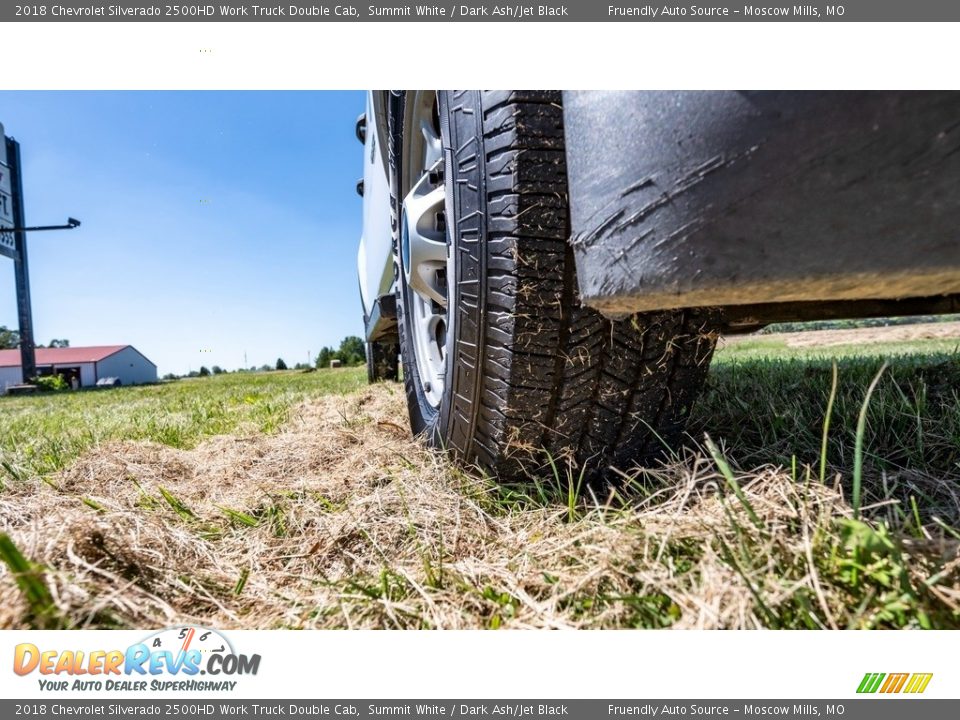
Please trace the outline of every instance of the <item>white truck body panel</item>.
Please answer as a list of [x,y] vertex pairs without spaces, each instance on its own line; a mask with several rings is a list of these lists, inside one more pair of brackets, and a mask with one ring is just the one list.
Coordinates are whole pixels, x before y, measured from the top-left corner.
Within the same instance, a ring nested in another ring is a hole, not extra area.
[[394,262],[390,213],[390,190],[387,169],[383,163],[382,144],[388,139],[379,137],[372,92],[368,92],[366,107],[366,135],[364,145],[364,165],[363,226],[358,255],[358,265],[361,297],[365,316],[369,315],[377,298],[393,292],[394,278]]

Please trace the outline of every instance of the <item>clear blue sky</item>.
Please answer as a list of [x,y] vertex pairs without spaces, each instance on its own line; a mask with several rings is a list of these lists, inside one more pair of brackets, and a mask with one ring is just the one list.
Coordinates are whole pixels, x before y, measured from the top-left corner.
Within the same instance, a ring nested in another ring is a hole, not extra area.
[[[28,245],[36,342],[68,337],[72,345],[132,344],[158,365],[161,374],[218,365],[231,370],[246,365],[273,364],[279,356],[291,365],[350,334],[363,335],[355,256],[361,229],[361,201],[354,188],[362,172],[362,150],[354,135],[355,119],[365,106],[362,92],[0,92],[0,124],[22,144],[27,224],[60,224],[70,215],[83,221],[81,229],[32,234]],[[0,326],[17,327],[12,262],[0,256]]]

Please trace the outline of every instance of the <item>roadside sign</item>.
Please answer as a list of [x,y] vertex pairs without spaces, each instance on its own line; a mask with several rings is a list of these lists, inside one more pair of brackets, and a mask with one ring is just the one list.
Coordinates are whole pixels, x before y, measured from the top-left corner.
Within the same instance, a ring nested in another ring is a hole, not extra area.
[[0,255],[16,258],[16,246],[14,234],[3,230],[16,227],[14,212],[13,187],[11,180],[11,174],[8,162],[6,142],[2,124],[0,124],[0,138],[5,138],[0,147]]
[[37,375],[30,295],[26,237],[24,229],[24,219],[22,189],[22,181],[20,173],[20,146],[14,138],[7,138],[0,123],[0,137],[2,141],[0,152],[0,254],[13,259],[18,312],[22,381],[29,382]]
[[36,375],[36,366],[29,279],[27,244],[27,232],[70,229],[78,227],[81,222],[69,217],[65,225],[51,225],[27,227],[24,218],[20,146],[16,140],[5,136],[3,125],[0,123],[0,255],[13,259],[18,313],[22,377],[24,382],[30,382]]

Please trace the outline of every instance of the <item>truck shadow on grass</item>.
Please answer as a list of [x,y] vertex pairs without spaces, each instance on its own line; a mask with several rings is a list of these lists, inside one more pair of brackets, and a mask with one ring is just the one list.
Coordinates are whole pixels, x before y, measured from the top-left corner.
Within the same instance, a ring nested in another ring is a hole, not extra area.
[[[751,467],[772,464],[787,468],[811,466],[814,478],[837,484],[851,497],[856,469],[857,428],[862,416],[862,506],[892,502],[887,511],[920,517],[925,523],[934,517],[955,526],[960,518],[960,354],[938,354],[883,357],[853,357],[836,360],[837,383],[831,404],[834,360],[768,359],[716,363],[705,390],[689,421],[688,437],[701,442],[705,434],[721,440],[739,467]],[[876,386],[867,402],[867,390],[875,379]],[[829,425],[824,427],[830,405]]]

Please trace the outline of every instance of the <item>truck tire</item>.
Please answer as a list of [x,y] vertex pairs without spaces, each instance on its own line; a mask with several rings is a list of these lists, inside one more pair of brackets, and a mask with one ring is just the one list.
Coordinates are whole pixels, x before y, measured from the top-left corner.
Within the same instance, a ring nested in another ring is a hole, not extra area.
[[[502,480],[541,475],[562,464],[592,478],[637,459],[647,459],[678,439],[691,405],[705,377],[718,333],[719,313],[711,309],[656,312],[613,320],[580,305],[569,233],[563,118],[560,92],[448,91],[436,93],[432,108],[424,93],[394,94],[391,109],[390,159],[392,178],[395,238],[398,250],[398,319],[405,385],[412,428],[434,446],[451,450],[461,461],[495,473]],[[424,128],[431,120],[443,150],[439,161],[428,150],[437,145]],[[439,238],[447,244],[445,266],[435,244]],[[434,346],[423,327],[437,327]],[[423,212],[428,196],[433,214]],[[425,291],[421,277],[430,278]]]
[[366,345],[366,358],[368,382],[373,383],[384,380],[397,381],[399,377],[399,347],[397,343],[369,342]]

